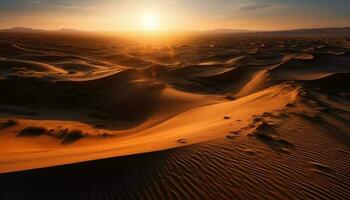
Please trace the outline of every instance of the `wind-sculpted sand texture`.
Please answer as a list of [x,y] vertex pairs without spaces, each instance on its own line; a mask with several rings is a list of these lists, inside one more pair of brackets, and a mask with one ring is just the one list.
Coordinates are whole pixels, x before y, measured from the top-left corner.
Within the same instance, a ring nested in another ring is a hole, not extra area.
[[195,35],[157,44],[107,36],[47,34],[22,34],[15,35],[0,33],[0,199],[348,199],[350,194],[350,44],[348,39],[339,37],[288,37],[216,35]]

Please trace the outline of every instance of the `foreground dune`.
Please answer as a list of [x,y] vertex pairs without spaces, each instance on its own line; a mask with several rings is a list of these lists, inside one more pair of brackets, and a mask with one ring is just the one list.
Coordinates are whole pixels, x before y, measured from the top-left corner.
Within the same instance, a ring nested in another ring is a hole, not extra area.
[[[47,145],[48,138],[41,138],[47,147],[43,146],[34,148],[27,147],[26,151],[15,149],[11,149],[14,147],[22,146],[23,140],[17,145],[16,141],[5,142],[4,147],[9,150],[1,157],[2,164],[0,170],[4,172],[51,166],[81,161],[88,160],[147,152],[163,150],[177,147],[184,144],[178,140],[184,140],[187,145],[224,137],[229,131],[236,131],[248,126],[252,116],[283,109],[286,105],[295,101],[298,94],[296,90],[285,86],[277,86],[232,102],[223,103],[191,109],[166,120],[144,130],[139,130],[135,131],[131,130],[123,132],[117,131],[111,131],[105,132],[118,138],[109,139],[108,143],[93,145],[86,146],[84,143],[71,147],[52,149],[52,146]],[[72,125],[67,122],[57,121],[49,120],[51,121],[40,120],[40,126],[54,128],[56,124],[64,124],[64,127],[81,127],[81,129],[91,131],[90,137],[94,134],[92,128],[82,124]],[[16,125],[17,130],[12,131],[20,133],[20,129],[36,123],[34,120],[19,120],[20,125]],[[4,140],[12,140],[5,136]],[[25,138],[25,140],[32,140],[32,138]],[[16,153],[15,157],[12,155]],[[224,119],[226,117],[230,119]]]
[[224,38],[218,41],[208,37],[205,44],[199,40],[185,41],[167,46],[144,46],[97,38],[72,43],[65,38],[51,36],[39,43],[32,43],[36,38],[8,39],[8,35],[0,35],[0,89],[2,95],[0,99],[0,199],[138,199],[142,197],[149,199],[204,199],[208,198],[231,199],[345,199],[349,196],[350,150],[349,101],[350,59],[347,39],[339,38],[332,39],[318,38],[312,40],[303,38]]

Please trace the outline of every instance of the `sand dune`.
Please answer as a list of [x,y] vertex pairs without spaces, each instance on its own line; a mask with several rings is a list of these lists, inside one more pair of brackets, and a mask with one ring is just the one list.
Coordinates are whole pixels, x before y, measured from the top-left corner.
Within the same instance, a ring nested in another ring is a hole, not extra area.
[[330,55],[316,56],[312,56],[306,55],[303,57],[298,57],[294,59],[289,60],[278,65],[271,70],[272,75],[278,79],[289,80],[310,80],[322,78],[332,74],[333,73],[340,73],[344,72],[348,73],[349,69],[347,64],[350,60],[346,57],[337,57]]
[[59,35],[40,37],[36,35],[19,37],[1,33],[0,38],[0,173],[0,199],[193,199],[347,199],[349,195],[350,167],[350,135],[349,46],[344,38],[266,37],[245,37],[235,36],[218,39],[211,36],[203,40],[203,36],[164,45],[148,45],[97,36],[77,40]]
[[55,73],[63,73],[66,71],[49,65],[37,62],[28,61],[16,60],[0,60],[0,63],[2,76],[5,76],[12,72],[19,71],[24,71],[22,72],[29,71],[36,72]]

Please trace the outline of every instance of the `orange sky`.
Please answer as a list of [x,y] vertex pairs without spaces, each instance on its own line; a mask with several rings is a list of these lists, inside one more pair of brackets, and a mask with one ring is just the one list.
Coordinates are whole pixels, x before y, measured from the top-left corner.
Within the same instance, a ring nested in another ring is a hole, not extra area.
[[308,0],[307,2],[300,0],[289,1],[283,0],[182,0],[70,0],[2,0],[0,3],[0,28],[6,28],[18,26],[47,29],[52,29],[69,28],[87,30],[96,30],[113,31],[155,29],[158,30],[201,30],[223,28],[260,30],[270,30],[338,26],[350,26],[350,1],[344,0]]

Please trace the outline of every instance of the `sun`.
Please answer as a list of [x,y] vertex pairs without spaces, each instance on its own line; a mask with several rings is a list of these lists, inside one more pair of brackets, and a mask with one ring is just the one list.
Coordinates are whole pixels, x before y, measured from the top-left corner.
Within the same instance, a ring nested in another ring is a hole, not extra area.
[[152,13],[147,13],[141,16],[141,24],[143,28],[143,29],[148,30],[156,30],[159,26],[159,18],[156,14]]

